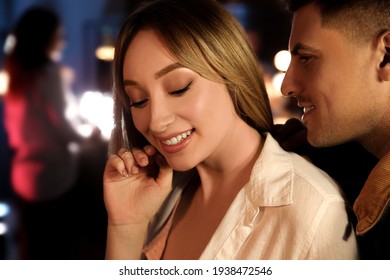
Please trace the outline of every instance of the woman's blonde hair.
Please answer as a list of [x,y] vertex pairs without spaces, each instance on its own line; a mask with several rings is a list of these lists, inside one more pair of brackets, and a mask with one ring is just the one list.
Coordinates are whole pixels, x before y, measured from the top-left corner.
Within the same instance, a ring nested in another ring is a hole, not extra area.
[[261,133],[272,130],[273,124],[272,114],[268,97],[262,76],[259,69],[255,54],[249,44],[245,32],[236,20],[221,4],[214,0],[157,0],[144,3],[127,18],[119,34],[115,50],[114,67],[114,98],[115,102],[114,115],[115,125],[111,142],[111,151],[116,152],[121,146],[142,147],[148,144],[147,140],[137,131],[133,123],[130,111],[130,101],[124,90],[123,73],[124,56],[130,43],[138,32],[143,29],[150,28],[156,32],[170,54],[182,65],[196,72],[207,79],[226,84],[238,115],[247,123]]

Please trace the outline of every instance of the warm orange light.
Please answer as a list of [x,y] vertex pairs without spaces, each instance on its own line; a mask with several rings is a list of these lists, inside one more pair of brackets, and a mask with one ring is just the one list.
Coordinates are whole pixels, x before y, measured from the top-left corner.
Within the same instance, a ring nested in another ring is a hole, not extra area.
[[282,50],[277,53],[274,58],[274,64],[276,68],[277,69],[282,72],[286,72],[289,66],[291,60],[291,56],[288,50]]
[[6,91],[7,93],[9,82],[9,77],[7,73],[3,70],[0,70],[0,95],[5,95]]
[[101,45],[103,46],[98,47],[95,52],[96,57],[101,60],[108,61],[112,61],[114,58],[114,52],[115,50],[113,46],[105,45]]

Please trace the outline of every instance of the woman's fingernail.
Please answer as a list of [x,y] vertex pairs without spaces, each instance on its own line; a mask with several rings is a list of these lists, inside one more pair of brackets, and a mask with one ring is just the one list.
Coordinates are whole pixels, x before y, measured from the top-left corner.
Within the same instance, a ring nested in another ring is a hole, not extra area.
[[148,153],[152,153],[154,150],[153,146],[150,145],[145,147],[145,151]]
[[121,173],[122,173],[122,176],[126,177],[130,176],[129,175],[126,169],[123,169]]
[[132,175],[133,174],[138,174],[139,172],[139,171],[138,167],[137,167],[133,165],[131,168]]
[[146,158],[142,158],[140,161],[140,163],[142,166],[146,166],[148,164],[148,160]]

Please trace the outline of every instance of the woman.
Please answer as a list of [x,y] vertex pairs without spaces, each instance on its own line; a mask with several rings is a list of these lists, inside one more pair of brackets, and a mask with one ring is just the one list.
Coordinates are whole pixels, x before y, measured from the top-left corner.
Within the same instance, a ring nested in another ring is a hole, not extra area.
[[[57,62],[62,52],[64,44],[63,26],[57,14],[47,8],[34,6],[25,11],[17,21],[11,35],[15,42],[14,46],[8,52],[5,59],[5,66],[10,78],[9,88],[5,97],[5,123],[9,144],[14,153],[11,166],[11,179],[12,187],[18,199],[18,205],[21,216],[20,224],[23,237],[20,244],[23,250],[19,258],[34,259],[68,259],[70,255],[69,236],[70,230],[67,229],[74,218],[69,210],[69,205],[74,205],[75,197],[74,191],[78,174],[78,155],[70,148],[83,140],[65,117],[66,104],[65,100],[64,85],[60,75],[60,67]],[[58,245],[58,239],[63,240]]]
[[271,136],[273,122],[268,98],[255,57],[239,24],[216,0],[157,0],[145,4],[130,15],[120,32],[116,47],[114,71],[115,87],[115,128],[112,139],[112,153],[107,162],[104,177],[105,202],[108,214],[108,230],[106,258],[113,259],[257,259],[353,259],[357,257],[356,243],[346,211],[346,206],[339,189],[331,178],[296,154],[283,151]]

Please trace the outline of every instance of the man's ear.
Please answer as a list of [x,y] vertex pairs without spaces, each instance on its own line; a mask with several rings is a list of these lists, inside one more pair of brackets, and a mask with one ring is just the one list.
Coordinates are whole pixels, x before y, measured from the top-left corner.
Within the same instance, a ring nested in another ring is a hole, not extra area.
[[387,30],[380,35],[379,38],[378,50],[380,51],[381,55],[381,59],[382,61],[380,62],[378,72],[379,70],[379,76],[382,80],[389,81],[390,81],[390,30]]

